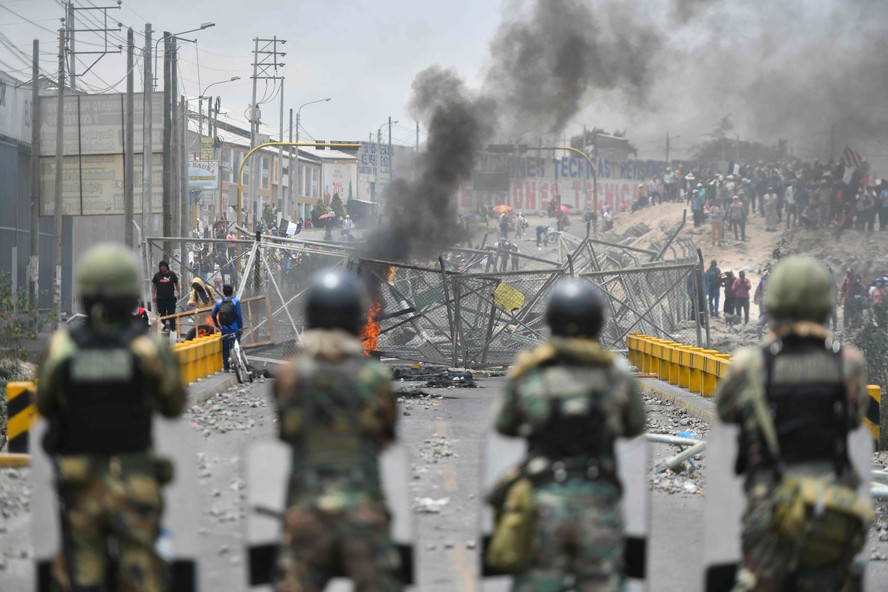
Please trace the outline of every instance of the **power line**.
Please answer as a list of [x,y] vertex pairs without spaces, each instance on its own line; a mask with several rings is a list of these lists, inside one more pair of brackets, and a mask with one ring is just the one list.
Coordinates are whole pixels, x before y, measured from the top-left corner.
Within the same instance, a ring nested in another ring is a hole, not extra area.
[[10,8],[4,4],[0,4],[0,9],[5,10],[14,15],[35,26],[43,30],[52,34],[56,34],[57,32],[47,28],[37,22],[27,18],[20,14],[14,11]]

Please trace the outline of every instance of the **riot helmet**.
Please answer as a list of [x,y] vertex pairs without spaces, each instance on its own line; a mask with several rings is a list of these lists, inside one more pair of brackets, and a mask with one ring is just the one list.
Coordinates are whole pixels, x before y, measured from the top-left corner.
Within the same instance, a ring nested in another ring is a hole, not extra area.
[[[91,318],[100,316],[104,321],[118,321],[128,319],[133,308],[137,303],[141,286],[141,275],[138,261],[135,255],[123,245],[109,242],[97,245],[86,252],[78,263],[76,273],[76,289],[86,312]],[[95,307],[100,304],[100,309]]]
[[369,307],[369,298],[364,282],[354,274],[340,269],[327,268],[318,272],[311,278],[306,294],[305,315],[306,326],[310,329],[341,329],[358,336],[364,326]]
[[604,299],[599,290],[594,284],[586,280],[574,278],[560,280],[554,288],[548,300],[545,317],[553,335],[568,337],[577,337],[594,338],[598,336],[604,324],[605,318],[605,304]]
[[764,307],[777,322],[809,321],[823,323],[834,306],[834,287],[827,269],[816,260],[809,257],[793,256],[780,261],[769,276],[764,293]]

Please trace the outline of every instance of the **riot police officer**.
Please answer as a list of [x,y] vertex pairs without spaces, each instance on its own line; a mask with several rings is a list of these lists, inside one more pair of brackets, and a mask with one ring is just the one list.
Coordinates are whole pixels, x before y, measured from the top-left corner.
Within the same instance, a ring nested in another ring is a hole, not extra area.
[[366,290],[359,277],[341,270],[327,269],[315,274],[305,294],[305,318],[307,329],[302,335],[301,352],[279,369],[273,389],[278,417],[280,439],[292,448],[292,461],[276,585],[279,592],[322,592],[338,565],[353,582],[356,590],[371,592],[395,592],[402,588],[397,576],[400,561],[389,533],[390,521],[381,482],[379,457],[383,449],[395,440],[396,408],[389,372],[375,360],[364,356],[359,336],[370,307]]
[[623,565],[624,543],[620,506],[621,484],[617,474],[615,439],[640,435],[645,427],[645,410],[637,384],[624,367],[596,340],[605,322],[604,300],[593,283],[578,279],[564,279],[555,286],[544,313],[552,335],[546,343],[520,356],[512,370],[504,403],[496,421],[496,429],[506,436],[526,438],[529,451],[521,472],[533,482],[536,551],[529,563],[515,575],[514,588],[517,592],[576,590],[620,590],[625,576]]
[[158,591],[168,589],[167,567],[155,551],[162,514],[161,484],[171,479],[172,466],[152,453],[152,412],[172,417],[182,413],[186,400],[177,361],[167,346],[145,334],[143,325],[131,315],[140,293],[140,273],[137,258],[122,245],[107,243],[96,246],[83,255],[76,272],[76,289],[88,320],[74,330],[61,329],[54,334],[40,372],[37,399],[38,410],[51,426],[43,445],[54,458],[61,511],[61,552],[53,568],[53,577],[59,588],[77,590],[106,590],[105,574],[112,554],[116,555],[119,589]]
[[743,560],[735,591],[844,591],[847,580],[854,578],[852,566],[855,555],[862,549],[872,512],[869,500],[859,497],[856,491],[861,479],[848,458],[848,433],[859,426],[868,403],[862,355],[851,346],[840,347],[824,326],[834,306],[833,286],[827,270],[813,258],[791,257],[777,264],[764,291],[764,307],[771,319],[771,331],[761,346],[738,351],[716,395],[720,420],[741,426],[736,471],[745,475],[746,508],[743,515],[741,541]]

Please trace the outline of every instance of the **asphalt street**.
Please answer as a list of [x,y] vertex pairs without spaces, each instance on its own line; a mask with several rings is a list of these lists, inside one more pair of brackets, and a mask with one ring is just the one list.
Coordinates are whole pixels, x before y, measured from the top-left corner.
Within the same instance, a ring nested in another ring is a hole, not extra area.
[[[507,582],[487,582],[482,589],[478,581],[480,505],[484,494],[478,489],[482,474],[478,463],[484,433],[488,430],[493,407],[500,400],[504,377],[479,379],[479,389],[433,389],[414,382],[397,382],[396,388],[410,390],[400,398],[400,433],[407,443],[411,456],[410,496],[417,527],[418,590],[425,592],[498,592],[507,590]],[[268,396],[270,382],[226,389],[192,406],[188,412],[193,426],[201,435],[197,453],[199,482],[202,589],[217,592],[243,592],[246,588],[244,542],[246,485],[242,477],[244,449],[252,442],[275,435],[274,419]],[[671,483],[684,477],[653,472],[651,494],[653,535],[649,540],[650,592],[701,591],[704,497],[700,489],[673,488]],[[27,582],[31,576],[27,511],[5,517],[0,524],[0,555],[4,562],[0,574],[0,591],[28,590]],[[649,425],[676,432],[687,428],[687,416],[672,404],[664,405],[648,397]],[[867,590],[885,590],[886,561],[879,561],[869,569]],[[674,448],[656,444],[653,455],[655,463],[674,453]],[[15,473],[23,483],[28,471]],[[0,474],[6,480],[8,471]]]

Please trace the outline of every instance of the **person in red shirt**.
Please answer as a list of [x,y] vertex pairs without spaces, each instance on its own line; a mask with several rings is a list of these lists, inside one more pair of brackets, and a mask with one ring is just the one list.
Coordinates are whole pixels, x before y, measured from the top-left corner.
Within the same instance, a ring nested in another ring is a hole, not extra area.
[[740,271],[739,276],[734,281],[733,285],[734,305],[735,313],[739,315],[743,312],[744,316],[744,324],[748,324],[749,320],[749,297],[751,286],[751,282],[746,276],[745,271]]

